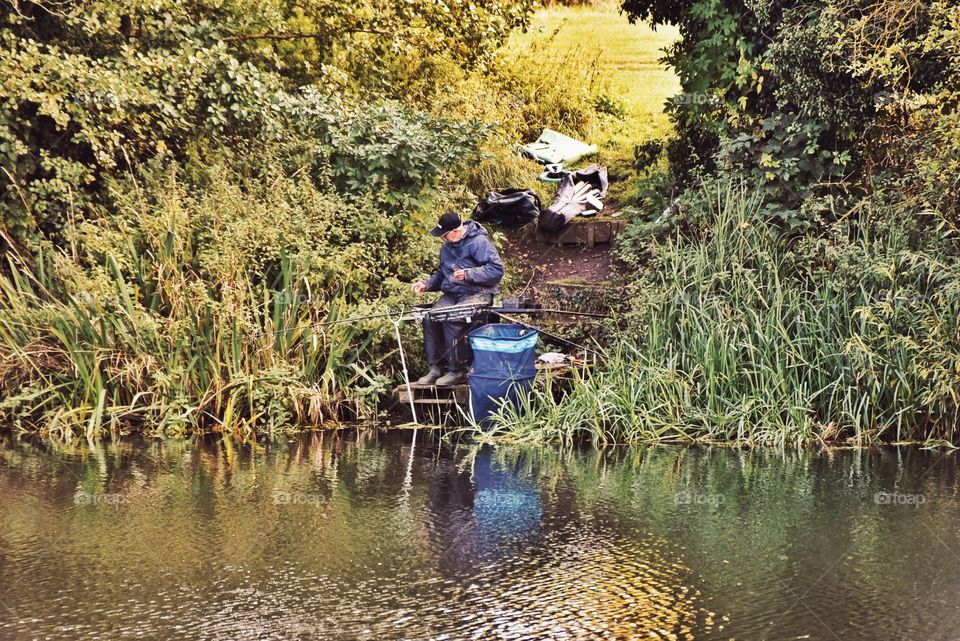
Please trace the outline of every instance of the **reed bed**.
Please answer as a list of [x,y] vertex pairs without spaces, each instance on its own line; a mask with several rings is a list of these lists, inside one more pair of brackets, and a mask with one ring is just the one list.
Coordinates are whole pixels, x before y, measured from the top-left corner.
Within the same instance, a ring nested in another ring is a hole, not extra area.
[[[20,388],[0,401],[0,409],[23,429],[36,430],[65,439],[77,434],[93,437],[106,430],[115,433],[143,428],[149,433],[226,432],[245,438],[295,425],[309,425],[340,417],[347,411],[360,416],[375,410],[376,397],[370,403],[350,393],[365,382],[376,383],[371,374],[356,362],[364,343],[350,324],[320,325],[337,317],[335,305],[321,312],[297,302],[299,287],[291,282],[289,297],[264,294],[261,300],[252,292],[244,304],[258,314],[255,328],[238,320],[241,316],[196,307],[186,298],[174,318],[154,315],[164,301],[158,290],[170,283],[159,281],[148,283],[157,289],[136,294],[115,269],[118,308],[110,314],[76,296],[61,296],[44,271],[31,271],[11,260],[8,275],[0,276],[0,350],[4,352],[3,375]],[[145,311],[141,306],[144,297],[154,302]]]
[[[0,271],[0,418],[8,425],[65,439],[139,430],[152,434],[223,432],[245,438],[347,418],[367,418],[376,415],[381,392],[388,387],[389,377],[372,368],[390,354],[377,340],[377,321],[330,324],[350,313],[370,311],[356,300],[366,293],[364,276],[392,250],[379,240],[333,244],[327,238],[338,233],[347,206],[329,202],[308,183],[277,180],[261,191],[240,188],[237,176],[223,175],[196,200],[176,180],[163,182],[138,195],[135,187],[118,195],[122,212],[100,225],[86,223],[73,234],[75,254],[58,250],[28,254],[13,247]],[[388,229],[385,219],[370,222]]]
[[867,212],[844,241],[788,237],[763,220],[760,198],[741,185],[725,183],[705,187],[697,222],[652,245],[653,260],[633,288],[636,302],[632,319],[597,371],[586,377],[579,375],[567,392],[539,387],[517,411],[506,407],[499,413],[495,434],[510,440],[611,443],[719,441],[780,446],[839,441],[861,445],[887,441],[955,441],[960,385],[960,273],[947,254],[911,249],[909,221],[873,225]]

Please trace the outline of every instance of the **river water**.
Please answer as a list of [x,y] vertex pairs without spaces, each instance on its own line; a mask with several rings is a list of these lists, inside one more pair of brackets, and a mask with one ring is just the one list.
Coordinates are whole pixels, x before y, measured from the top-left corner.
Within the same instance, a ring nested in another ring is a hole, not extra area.
[[570,451],[444,444],[426,434],[343,431],[313,434],[264,446],[242,447],[227,441],[139,441],[61,446],[5,439],[0,446],[0,639],[864,639],[960,639],[960,499],[957,455],[906,448],[869,451],[746,451],[716,448],[661,448]]

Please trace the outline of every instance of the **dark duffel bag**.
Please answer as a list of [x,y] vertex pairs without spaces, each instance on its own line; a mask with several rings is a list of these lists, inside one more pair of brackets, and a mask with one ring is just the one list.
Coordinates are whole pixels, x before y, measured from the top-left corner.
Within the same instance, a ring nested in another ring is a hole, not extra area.
[[540,201],[536,193],[529,189],[507,189],[499,191],[491,191],[476,206],[472,215],[473,220],[492,223],[504,227],[513,227],[527,224],[537,219],[540,213]]

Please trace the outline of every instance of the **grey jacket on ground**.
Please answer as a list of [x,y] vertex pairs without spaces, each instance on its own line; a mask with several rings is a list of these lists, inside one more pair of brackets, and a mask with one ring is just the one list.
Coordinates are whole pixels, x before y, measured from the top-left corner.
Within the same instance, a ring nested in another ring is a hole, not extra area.
[[[436,273],[426,280],[427,291],[439,291],[458,296],[481,293],[495,294],[498,290],[500,282],[504,274],[504,267],[496,248],[483,227],[474,221],[465,222],[466,234],[458,243],[445,242],[440,252],[440,266]],[[463,268],[466,272],[466,280],[458,281],[453,278],[453,272]]]

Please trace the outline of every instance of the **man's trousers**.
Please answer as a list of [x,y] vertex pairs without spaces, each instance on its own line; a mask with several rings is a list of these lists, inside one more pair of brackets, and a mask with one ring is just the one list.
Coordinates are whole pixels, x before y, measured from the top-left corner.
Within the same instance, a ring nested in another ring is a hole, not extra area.
[[[450,370],[466,370],[472,360],[472,353],[467,336],[468,332],[483,324],[477,321],[469,322],[465,320],[435,321],[428,318],[423,321],[424,341],[427,360],[431,366],[446,364]],[[479,294],[453,295],[445,293],[430,309],[436,310],[456,305],[477,304],[491,304],[492,294]]]

